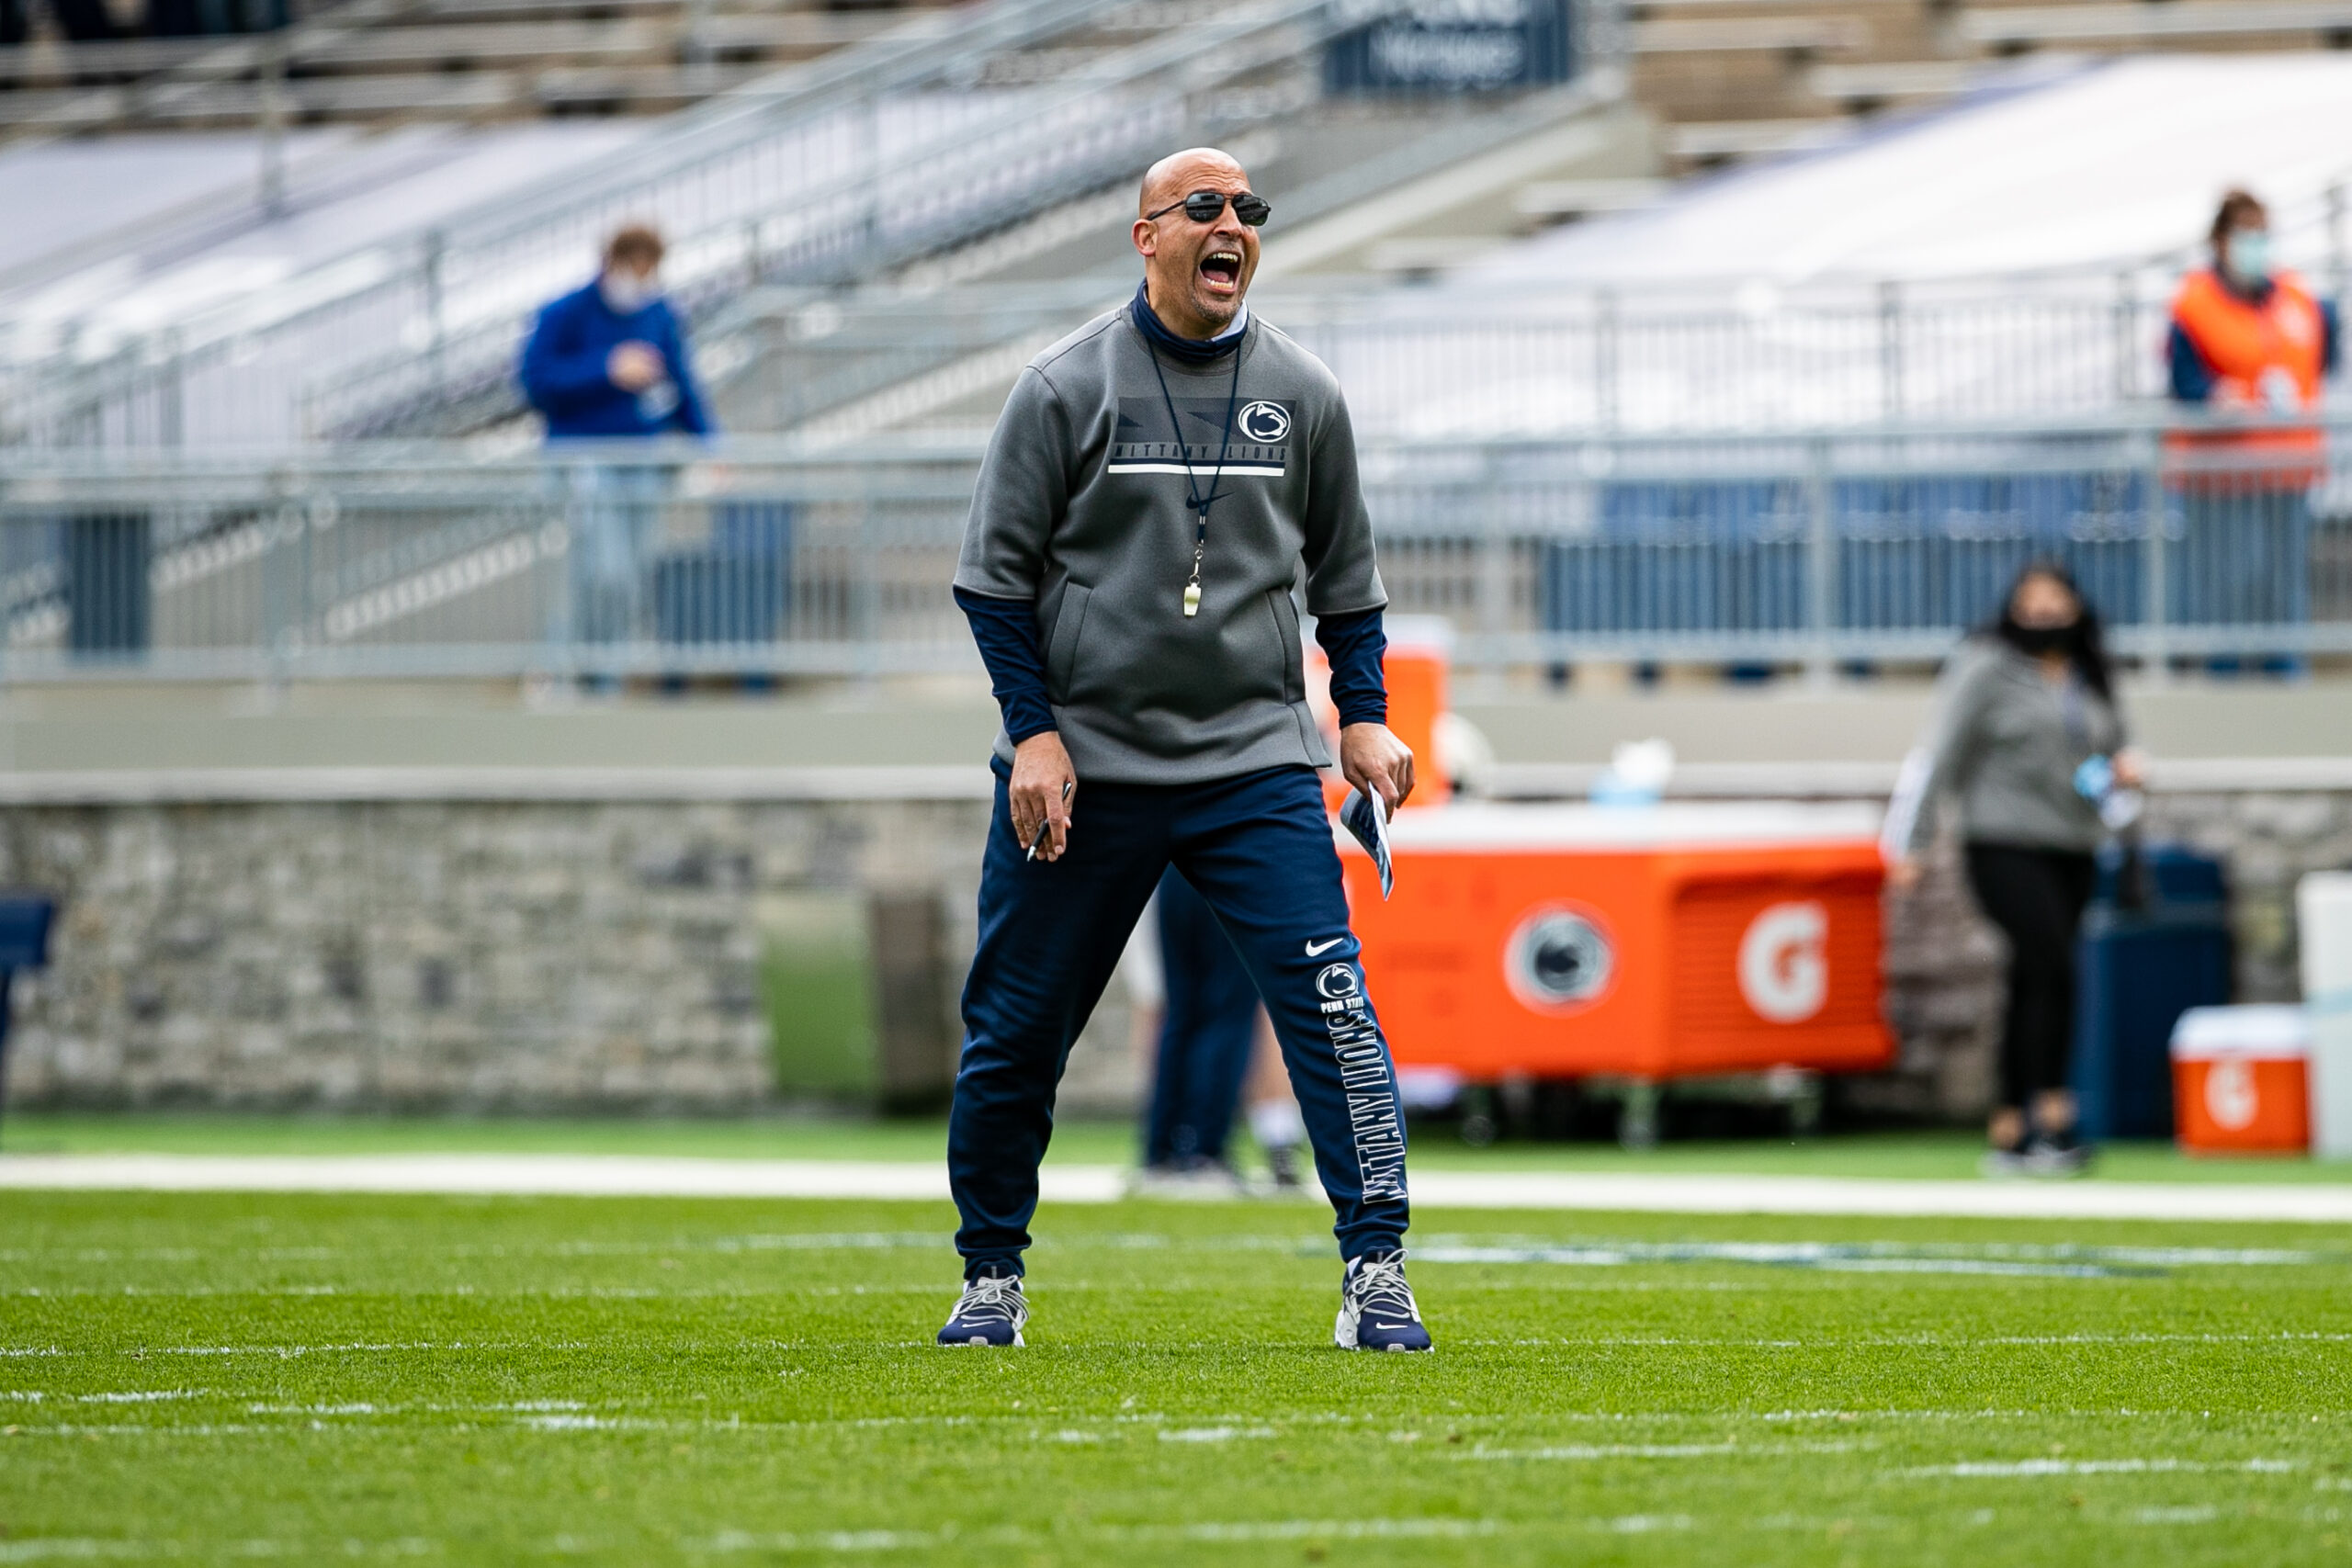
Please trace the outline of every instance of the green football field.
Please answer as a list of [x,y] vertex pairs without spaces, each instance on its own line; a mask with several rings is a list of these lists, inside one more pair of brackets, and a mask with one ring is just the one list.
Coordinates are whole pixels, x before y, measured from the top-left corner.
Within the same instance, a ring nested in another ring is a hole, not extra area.
[[2352,1558],[2352,1235],[2334,1228],[1430,1213],[1416,1226],[1414,1276],[1441,1349],[1432,1357],[1348,1355],[1328,1348],[1337,1272],[1322,1211],[1304,1203],[1129,1204],[1048,1209],[1032,1258],[1035,1316],[1024,1351],[939,1350],[927,1342],[953,1297],[952,1213],[941,1204],[0,1193],[0,1562],[1208,1562],[2112,1563],[2341,1563]]

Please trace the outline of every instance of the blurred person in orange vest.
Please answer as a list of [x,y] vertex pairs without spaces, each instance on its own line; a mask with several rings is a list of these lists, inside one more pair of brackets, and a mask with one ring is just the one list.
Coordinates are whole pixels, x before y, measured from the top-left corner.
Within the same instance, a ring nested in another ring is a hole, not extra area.
[[2169,439],[2171,482],[2184,499],[2185,547],[2171,614],[2189,624],[2300,624],[2308,619],[2309,491],[2325,470],[2324,435],[2318,428],[2281,424],[2281,419],[2318,410],[2324,378],[2337,364],[2340,335],[2335,305],[2315,299],[2298,276],[2274,265],[2267,209],[2247,191],[2233,189],[2224,196],[2210,231],[2213,265],[2185,278],[2173,305],[2167,353],[2172,397],[2209,413],[2214,425],[2243,419],[2251,428],[2179,432]]

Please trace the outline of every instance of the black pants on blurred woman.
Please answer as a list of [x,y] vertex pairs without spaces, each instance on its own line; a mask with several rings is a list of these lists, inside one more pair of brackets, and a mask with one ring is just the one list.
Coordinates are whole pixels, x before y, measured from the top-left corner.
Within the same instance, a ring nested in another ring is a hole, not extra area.
[[2068,1088],[2077,981],[2076,940],[2082,917],[2094,887],[2097,868],[2092,855],[2076,852],[1972,841],[1964,846],[1969,881],[1980,908],[2008,940],[2008,993],[2000,1052],[2000,1105],[2028,1108],[2039,1093]]

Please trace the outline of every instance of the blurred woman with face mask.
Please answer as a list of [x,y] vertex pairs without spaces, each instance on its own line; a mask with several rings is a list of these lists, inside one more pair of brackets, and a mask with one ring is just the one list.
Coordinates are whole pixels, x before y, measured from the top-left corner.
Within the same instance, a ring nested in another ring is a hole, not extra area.
[[[2188,624],[2295,626],[2308,619],[2309,491],[2324,470],[2324,438],[2318,427],[2283,423],[2319,408],[2324,380],[2338,364],[2341,333],[2334,302],[2317,299],[2296,275],[2278,265],[2267,211],[2254,195],[2234,189],[2224,196],[2211,228],[2211,265],[2185,277],[2174,302],[2167,349],[2171,396],[2204,416],[2199,427],[2176,432],[2167,440],[2167,484],[2180,496],[2185,529],[2172,615]],[[2292,661],[2274,657],[2271,667],[2290,671]]]
[[2095,881],[2094,853],[2141,784],[2140,760],[2127,749],[2098,622],[2063,565],[2033,562],[2018,576],[1996,620],[1964,643],[1947,666],[1929,732],[1890,809],[1891,885],[1902,891],[1917,884],[1943,795],[1956,796],[1968,880],[1981,909],[2008,939],[2008,995],[2001,1039],[1999,1102],[1990,1120],[1987,1174],[2071,1175],[2086,1164],[2068,1082],[2075,1007],[2076,932]]

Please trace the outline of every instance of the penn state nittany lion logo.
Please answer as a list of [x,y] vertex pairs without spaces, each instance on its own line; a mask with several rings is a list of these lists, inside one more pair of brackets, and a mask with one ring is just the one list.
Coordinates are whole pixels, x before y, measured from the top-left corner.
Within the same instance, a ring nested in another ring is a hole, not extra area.
[[1227,395],[1170,400],[1162,395],[1121,398],[1115,433],[1107,456],[1105,472],[1115,475],[1217,476],[1220,484],[1226,479],[1282,479],[1287,468],[1289,441],[1296,419],[1291,408],[1282,400],[1257,399],[1238,407]]
[[1269,444],[1281,442],[1288,435],[1292,421],[1287,411],[1278,402],[1260,400],[1244,406],[1238,412],[1237,425],[1238,433],[1250,441]]
[[1556,905],[1536,908],[1521,919],[1507,945],[1504,976],[1512,994],[1521,1004],[1539,1013],[1555,1014],[1576,1010],[1598,1001],[1608,991],[1614,971],[1613,943],[1596,916],[1573,908]]

